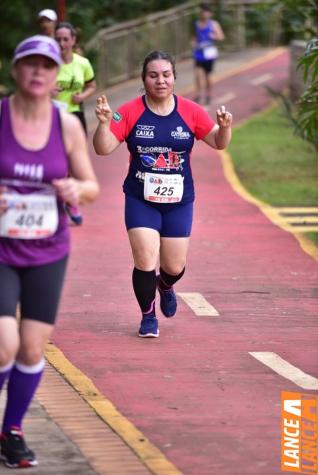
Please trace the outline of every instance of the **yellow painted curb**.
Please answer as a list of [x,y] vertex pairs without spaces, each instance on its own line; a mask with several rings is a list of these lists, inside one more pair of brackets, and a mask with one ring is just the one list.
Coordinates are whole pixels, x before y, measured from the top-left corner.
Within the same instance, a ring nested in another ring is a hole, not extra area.
[[223,150],[224,151],[219,151],[225,176],[227,180],[235,191],[240,196],[245,200],[257,206],[274,224],[282,229],[293,234],[304,251],[316,260],[318,260],[318,247],[313,243],[303,234],[295,231],[293,227],[282,221],[277,210],[264,202],[255,197],[246,190],[237,175],[235,171],[232,159],[229,153]]
[[298,233],[294,232],[293,234],[298,241],[302,249],[308,254],[318,261],[318,247],[310,240],[304,235],[302,233]]
[[107,399],[96,387],[90,379],[71,363],[59,349],[54,345],[49,343],[46,348],[46,359],[66,380],[94,410],[99,417],[115,431],[122,439],[135,453],[147,468],[155,475],[183,475],[165,456],[161,451],[157,448],[125,417],[117,410],[110,400]]

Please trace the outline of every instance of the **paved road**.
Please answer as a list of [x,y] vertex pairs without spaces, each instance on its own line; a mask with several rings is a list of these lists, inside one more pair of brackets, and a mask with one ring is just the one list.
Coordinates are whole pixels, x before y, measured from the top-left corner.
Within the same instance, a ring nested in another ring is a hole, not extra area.
[[[255,359],[249,352],[274,352],[309,374],[318,376],[317,357],[317,263],[302,251],[293,236],[275,227],[256,207],[242,200],[225,180],[219,155],[200,142],[195,148],[193,164],[197,190],[196,215],[187,271],[177,290],[181,292],[198,292],[219,311],[220,317],[199,317],[181,300],[177,318],[169,320],[160,317],[161,336],[158,340],[141,340],[136,337],[140,316],[131,288],[132,262],[123,223],[123,199],[121,184],[127,165],[127,153],[124,145],[109,158],[95,157],[94,164],[103,189],[101,198],[85,216],[85,226],[74,230],[74,249],[58,328],[53,341],[78,368],[91,379],[100,391],[131,421],[186,475],[237,474],[270,475],[279,471],[280,429],[280,391],[300,389],[295,384],[281,377]],[[269,59],[225,78],[215,85],[215,98],[220,97],[233,112],[236,123],[267,106],[270,100],[264,85],[281,90],[286,84],[288,72],[288,53],[282,52]]]
[[[73,229],[73,251],[58,326],[48,352],[48,360],[61,371],[63,377],[49,367],[36,400],[26,421],[26,429],[41,462],[39,468],[28,471],[37,475],[78,473],[82,475],[102,474],[123,475],[153,473],[159,475],[186,475],[237,474],[270,475],[280,472],[280,394],[281,390],[304,391],[302,383],[318,390],[317,341],[317,262],[302,251],[294,237],[273,225],[256,206],[242,199],[225,178],[219,154],[199,142],[194,150],[193,165],[197,192],[195,222],[186,274],[177,287],[179,293],[197,293],[218,312],[217,316],[198,316],[180,297],[178,315],[169,321],[160,316],[161,336],[155,340],[142,340],[136,336],[140,317],[131,287],[132,261],[123,222],[123,199],[121,184],[127,168],[127,152],[124,145],[109,158],[91,156],[102,186],[102,195],[98,202],[85,211],[85,226]],[[264,58],[267,52],[254,50],[220,60],[211,114],[221,101],[234,113],[236,123],[263,109],[271,101],[264,86],[281,90],[288,82],[288,54],[281,50]],[[276,371],[284,373],[284,363],[277,355],[309,375],[299,379],[295,368],[288,374],[295,377],[295,383],[279,375],[256,359],[250,352],[260,354],[276,364]],[[114,107],[138,93],[138,82],[133,81],[107,91]],[[180,65],[177,91],[193,95],[191,63],[186,62]],[[87,109],[90,126],[94,124],[92,101]],[[0,468],[1,475],[9,471]]]

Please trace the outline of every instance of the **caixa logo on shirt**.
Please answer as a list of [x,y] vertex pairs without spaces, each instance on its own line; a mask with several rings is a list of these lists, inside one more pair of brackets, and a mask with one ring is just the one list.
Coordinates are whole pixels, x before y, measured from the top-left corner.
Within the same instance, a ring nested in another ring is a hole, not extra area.
[[181,126],[176,127],[176,130],[171,131],[171,136],[175,139],[182,140],[191,138],[190,137],[190,133],[187,131],[183,131],[183,127]]
[[136,137],[140,138],[144,138],[153,139],[154,137],[154,132],[155,126],[147,125],[142,125],[138,124],[137,126],[136,133]]

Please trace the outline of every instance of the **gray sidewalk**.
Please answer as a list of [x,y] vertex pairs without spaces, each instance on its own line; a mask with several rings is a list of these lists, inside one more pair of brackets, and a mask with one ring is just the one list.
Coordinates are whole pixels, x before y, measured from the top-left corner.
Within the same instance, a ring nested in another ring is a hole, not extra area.
[[[33,402],[26,418],[23,427],[26,439],[29,446],[36,454],[40,466],[26,469],[26,473],[30,475],[93,475],[97,473],[91,467],[84,457],[80,450],[47,413],[44,407],[40,404],[38,398]],[[0,462],[0,475],[5,475],[12,473],[12,469],[6,467]],[[3,390],[0,399],[0,412],[3,413],[5,400],[5,395]]]

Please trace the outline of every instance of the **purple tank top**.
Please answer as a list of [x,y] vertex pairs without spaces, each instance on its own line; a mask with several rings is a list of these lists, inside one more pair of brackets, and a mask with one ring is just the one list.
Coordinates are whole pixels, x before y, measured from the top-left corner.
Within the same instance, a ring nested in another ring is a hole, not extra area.
[[[50,184],[53,179],[66,177],[68,173],[68,159],[64,145],[60,117],[58,109],[52,105],[52,126],[47,144],[41,150],[31,151],[26,149],[18,143],[14,137],[10,114],[9,100],[6,98],[1,101],[0,132],[0,179],[11,180],[20,180],[24,182],[34,182],[46,184]],[[68,224],[62,200],[57,199],[58,211],[58,226],[56,232],[50,237],[39,239],[19,239],[0,237],[0,262],[11,265],[21,267],[48,264],[61,259],[69,253],[70,241]]]

